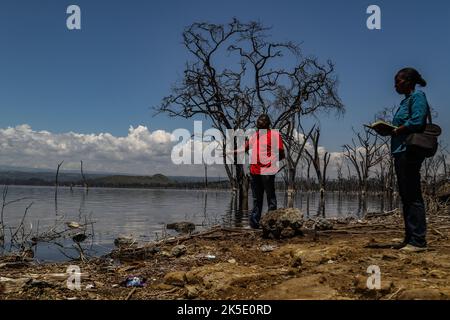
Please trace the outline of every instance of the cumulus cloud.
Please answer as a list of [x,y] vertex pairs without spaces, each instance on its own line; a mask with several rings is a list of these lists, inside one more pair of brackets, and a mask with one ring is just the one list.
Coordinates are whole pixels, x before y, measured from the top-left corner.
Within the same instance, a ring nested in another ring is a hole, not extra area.
[[[171,175],[202,175],[204,171],[203,166],[195,165],[177,165],[173,164],[170,157],[173,146],[177,144],[172,133],[161,130],[150,131],[146,126],[129,127],[128,136],[122,137],[113,136],[111,133],[83,134],[71,132],[65,133],[53,133],[46,131],[35,131],[29,125],[25,124],[0,130],[0,165],[17,166],[35,168],[55,168],[57,164],[64,160],[64,169],[78,169],[82,159],[87,171],[95,171],[125,173],[144,175],[160,173]],[[215,174],[224,176],[219,167],[212,166],[211,175]]]
[[[82,134],[73,132],[61,133],[54,133],[47,131],[34,131],[29,125],[25,124],[4,129],[0,128],[0,165],[47,169],[54,170],[59,162],[64,161],[63,169],[79,170],[81,160],[83,160],[85,171],[100,172],[123,173],[139,175],[149,175],[159,173],[174,176],[203,176],[205,167],[201,164],[176,164],[172,162],[171,156],[173,152],[192,150],[200,151],[205,149],[209,153],[216,147],[220,150],[220,140],[209,142],[194,141],[188,132],[182,143],[178,140],[179,136],[173,133],[162,130],[151,131],[145,126],[130,127],[127,136],[122,137],[113,135],[109,133],[89,134]],[[330,152],[331,158],[328,173],[331,178],[335,176],[336,166],[342,159],[342,152]],[[213,176],[227,177],[223,165],[208,165],[208,175]],[[319,151],[321,158],[327,150],[319,146]],[[306,148],[312,151],[311,143],[307,143]],[[298,134],[298,140],[303,141],[303,135]]]

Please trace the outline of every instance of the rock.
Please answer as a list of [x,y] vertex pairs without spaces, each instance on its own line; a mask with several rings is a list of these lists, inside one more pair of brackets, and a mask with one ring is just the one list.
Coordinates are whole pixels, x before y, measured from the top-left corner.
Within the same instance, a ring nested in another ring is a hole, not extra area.
[[402,291],[398,296],[399,301],[400,300],[442,300],[450,298],[447,294],[437,289],[425,288],[418,288],[416,289],[410,289]]
[[175,271],[177,272],[172,272],[165,275],[164,279],[164,283],[167,284],[177,286],[184,286],[186,282],[186,273],[181,271]]
[[160,252],[160,255],[164,257],[172,257],[172,254],[169,252],[165,250],[164,250]]
[[77,229],[81,228],[80,224],[76,222],[71,221],[73,222],[67,222],[66,225],[71,229]]
[[332,230],[333,228],[333,224],[332,222],[328,220],[323,218],[319,218],[318,221],[317,219],[314,225],[314,228],[317,230],[323,231],[328,230]]
[[184,245],[176,245],[178,246],[174,246],[171,251],[171,256],[178,257],[179,257],[186,253],[187,251],[187,247]]
[[262,245],[260,248],[261,251],[264,252],[270,252],[274,250],[275,248],[275,246],[269,245]]
[[287,274],[288,270],[283,268],[271,270],[269,271],[257,265],[248,266],[226,263],[216,263],[194,268],[186,273],[186,280],[188,285],[194,285],[200,289],[208,292],[208,297],[216,299],[232,294],[236,290],[240,292],[250,284],[256,283],[276,277]]
[[302,235],[301,228],[303,224],[303,215],[299,209],[293,208],[283,208],[267,212],[262,218],[260,222],[263,232],[263,237],[270,238],[280,239],[281,238],[289,238],[298,235]]
[[163,283],[162,283],[155,285],[153,288],[157,290],[160,290],[165,291],[174,289],[175,286]]
[[194,299],[198,297],[199,295],[199,291],[197,287],[195,286],[190,285],[186,285],[186,293],[185,295],[187,299]]
[[393,292],[392,291],[394,287],[394,283],[391,281],[389,281],[381,279],[380,284],[381,285],[379,289],[374,288],[370,289],[367,285],[367,281],[370,275],[364,276],[359,275],[355,277],[354,282],[355,288],[355,292],[368,295],[389,294],[387,293]]
[[135,239],[131,236],[120,236],[114,240],[114,243],[116,247],[120,247],[131,246],[135,244],[136,243],[136,239]]
[[292,257],[291,266],[295,268],[297,268],[301,266],[302,265],[302,261],[303,251],[299,250],[296,250],[296,251],[292,253]]
[[195,224],[191,222],[179,222],[175,223],[171,223],[166,225],[166,228],[172,230],[174,230],[180,233],[190,233],[194,231],[195,229]]
[[72,238],[73,242],[80,243],[84,241],[85,239],[86,241],[87,236],[83,233],[79,233],[75,234]]
[[11,278],[3,277],[0,276],[0,294],[5,294],[18,292],[22,290],[24,286],[25,286],[33,280],[30,278],[23,278],[15,279]]
[[231,259],[230,259],[226,262],[233,264],[237,263],[235,262],[237,261],[233,258]]
[[344,297],[339,296],[339,293],[334,289],[321,281],[321,276],[317,275],[311,275],[309,276],[300,277],[287,280],[277,285],[268,288],[258,299],[265,300],[326,300],[344,299]]

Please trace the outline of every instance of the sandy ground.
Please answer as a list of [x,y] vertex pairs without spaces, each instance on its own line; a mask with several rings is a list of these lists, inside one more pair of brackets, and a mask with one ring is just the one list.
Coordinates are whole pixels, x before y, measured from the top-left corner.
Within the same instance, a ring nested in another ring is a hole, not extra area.
[[[384,244],[402,240],[403,223],[399,213],[387,216],[368,218],[362,221],[334,221],[333,230],[315,232],[306,228],[304,236],[281,240],[262,239],[260,231],[216,228],[206,233],[181,237],[140,248],[124,249],[113,253],[113,258],[100,258],[84,262],[72,262],[42,265],[16,262],[12,258],[0,260],[0,299],[231,299],[450,299],[450,218],[448,210],[428,217],[429,223],[428,235],[429,251],[422,253],[406,253],[390,248],[367,248],[367,244]],[[76,264],[81,270],[81,290],[68,290],[66,267]],[[381,288],[372,290],[367,287],[367,268],[371,266],[379,267]],[[140,288],[131,288],[121,285],[130,274],[147,279],[145,286]],[[175,257],[172,250],[178,250],[179,257]]]

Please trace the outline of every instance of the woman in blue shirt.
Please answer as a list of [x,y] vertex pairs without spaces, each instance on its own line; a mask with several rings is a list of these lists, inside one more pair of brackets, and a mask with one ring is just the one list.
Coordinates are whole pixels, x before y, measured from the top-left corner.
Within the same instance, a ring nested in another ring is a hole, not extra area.
[[418,71],[412,68],[406,68],[399,71],[395,78],[395,88],[398,93],[405,96],[401,103],[399,108],[393,119],[393,125],[399,127],[393,131],[391,141],[391,153],[393,154],[399,192],[403,206],[403,214],[405,225],[405,238],[403,243],[399,246],[401,251],[412,252],[417,252],[426,250],[427,245],[426,240],[426,225],[425,206],[421,189],[421,178],[420,174],[421,166],[424,160],[424,156],[407,149],[405,141],[408,134],[422,131],[426,125],[426,121],[429,108],[425,94],[421,91],[416,89],[416,84],[423,87],[427,84]]

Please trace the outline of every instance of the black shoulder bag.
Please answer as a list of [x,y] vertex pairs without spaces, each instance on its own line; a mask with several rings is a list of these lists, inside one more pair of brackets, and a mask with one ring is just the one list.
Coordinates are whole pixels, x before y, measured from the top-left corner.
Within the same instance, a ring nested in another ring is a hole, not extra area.
[[[412,133],[408,135],[405,142],[407,146],[407,150],[416,154],[422,155],[427,158],[433,157],[436,153],[438,148],[438,143],[437,138],[442,132],[441,128],[437,125],[432,123],[431,111],[429,105],[427,105],[427,122],[422,132],[416,133]],[[412,111],[412,107],[410,102],[409,107],[409,113],[411,117]]]

